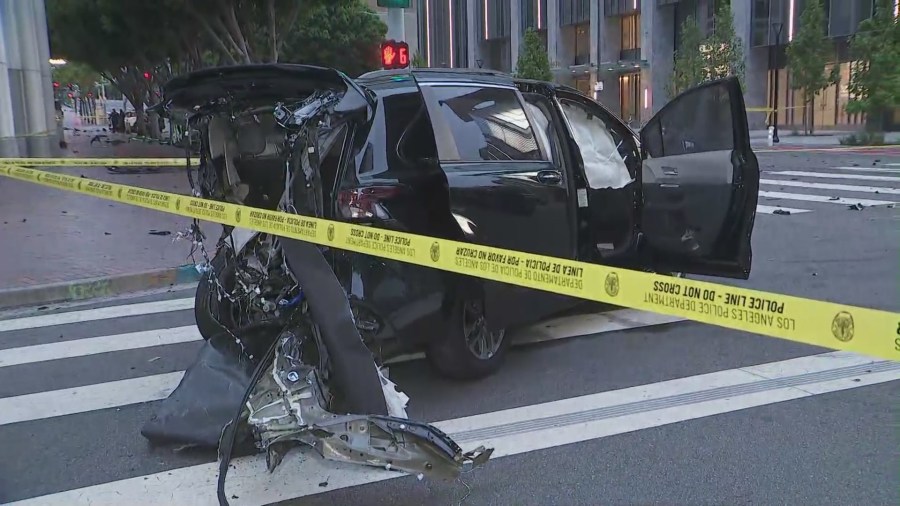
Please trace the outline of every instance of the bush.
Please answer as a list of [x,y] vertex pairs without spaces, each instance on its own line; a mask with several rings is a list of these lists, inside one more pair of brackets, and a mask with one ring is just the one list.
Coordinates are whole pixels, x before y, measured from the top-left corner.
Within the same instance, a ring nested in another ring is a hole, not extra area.
[[840,145],[859,146],[880,146],[885,145],[885,137],[883,133],[871,132],[863,132],[858,134],[852,134],[846,137],[839,139]]

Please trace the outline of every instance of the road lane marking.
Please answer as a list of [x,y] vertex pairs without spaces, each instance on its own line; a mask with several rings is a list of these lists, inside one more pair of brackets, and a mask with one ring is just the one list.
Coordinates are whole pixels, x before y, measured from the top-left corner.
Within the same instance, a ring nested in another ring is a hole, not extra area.
[[786,180],[780,180],[760,179],[760,184],[794,187],[813,189],[832,190],[849,192],[866,193],[895,194],[900,194],[900,189],[895,188],[872,186],[849,185]]
[[819,195],[803,194],[769,191],[764,191],[760,190],[758,196],[768,198],[805,201],[847,205],[860,204],[867,206],[890,205],[896,204],[897,202],[880,200],[851,198],[835,198],[825,195]]
[[[845,352],[834,352],[749,367],[723,371],[438,422],[433,424],[462,443],[465,449],[484,444],[495,448],[494,459],[611,436],[828,393],[900,380],[900,364],[890,361],[878,361]],[[227,495],[234,506],[267,504],[407,476],[379,469],[328,462],[314,455],[298,456],[299,450],[294,450],[272,474],[266,472],[265,457],[258,455],[233,459],[226,486]],[[217,463],[207,463],[70,490],[15,502],[9,506],[70,506],[104,504],[139,504],[146,506],[184,504],[216,506]],[[318,485],[324,477],[329,477],[327,490]]]
[[802,209],[791,208],[787,207],[777,206],[757,205],[757,212],[764,214],[775,214],[775,210],[780,210],[789,212],[791,214],[797,214],[810,212],[810,210]]
[[[155,346],[177,344],[203,340],[195,325],[127,333],[4,349],[0,350],[0,368],[11,366],[144,348]],[[631,309],[618,309],[600,313],[572,315],[553,319],[524,328],[515,333],[516,344],[531,344],[555,340],[685,321],[683,318]],[[397,363],[424,358],[423,354],[417,353],[395,357],[388,363]]]
[[860,174],[847,174],[795,171],[787,170],[789,171],[778,171],[766,172],[766,174],[788,176],[809,177],[818,178],[843,179],[871,181],[896,182],[900,182],[900,177],[890,176],[884,176]]
[[193,309],[194,305],[194,298],[178,299],[103,307],[93,309],[62,312],[58,313],[23,317],[4,320],[0,320],[0,332],[29,329],[125,317],[154,314],[180,310]]
[[144,348],[155,346],[177,344],[201,340],[202,338],[196,326],[187,326],[164,329],[126,333],[14,348],[0,350],[0,368],[5,367],[47,361]]
[[[838,170],[860,172],[872,172],[895,173],[900,173],[900,168],[894,169],[895,168],[873,167],[829,167],[829,168]],[[893,165],[900,166],[900,164],[884,164],[889,166]]]
[[87,412],[158,400],[168,397],[178,384],[184,373],[180,371],[171,373],[141,377],[59,390],[49,391],[18,396],[0,398],[0,426],[16,423]]

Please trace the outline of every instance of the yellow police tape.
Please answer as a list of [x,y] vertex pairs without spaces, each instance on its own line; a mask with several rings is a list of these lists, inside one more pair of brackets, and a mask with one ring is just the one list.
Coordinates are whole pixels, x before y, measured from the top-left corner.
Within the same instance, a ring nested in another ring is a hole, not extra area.
[[[96,166],[100,167],[113,166],[138,166],[145,167],[152,166],[175,167],[186,166],[186,158],[148,158],[144,159],[128,158],[0,158],[0,166],[5,165],[10,165],[31,167],[44,166]],[[197,165],[197,160],[191,160],[192,165]]]
[[20,180],[192,218],[246,228],[323,245],[501,282],[637,309],[683,317],[691,320],[812,345],[861,353],[891,360],[900,360],[900,313],[857,307],[694,280],[683,279],[539,255],[272,211],[9,165],[0,164],[0,175]]

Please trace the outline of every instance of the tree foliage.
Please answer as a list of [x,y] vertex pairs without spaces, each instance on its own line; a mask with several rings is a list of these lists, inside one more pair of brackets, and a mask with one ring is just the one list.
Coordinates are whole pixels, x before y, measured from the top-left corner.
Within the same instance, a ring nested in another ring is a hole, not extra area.
[[735,31],[730,3],[722,2],[715,13],[713,30],[705,36],[694,16],[689,16],[683,23],[681,29],[681,44],[675,55],[675,63],[668,91],[672,97],[690,88],[704,82],[731,76],[737,76],[743,85],[745,68],[744,59],[743,44]]
[[733,22],[733,14],[730,2],[720,2],[714,17],[714,26],[711,34],[707,38],[703,47],[708,63],[709,80],[713,80],[731,76],[738,76],[743,86],[745,70],[743,43],[736,33]]
[[799,28],[786,50],[791,73],[791,89],[802,90],[804,113],[804,122],[806,133],[812,134],[814,110],[812,106],[813,100],[821,91],[837,82],[839,75],[838,66],[833,66],[830,71],[826,71],[826,67],[833,57],[833,46],[827,38],[827,29],[825,11],[821,0],[808,0],[801,15]]
[[285,62],[300,63],[334,67],[351,76],[357,76],[380,67],[379,45],[387,33],[387,27],[369,7],[360,0],[354,0],[350,2],[320,5],[303,12],[297,22],[295,30],[287,35],[281,58]]
[[846,110],[851,113],[867,113],[867,129],[879,131],[883,129],[885,111],[891,108],[900,107],[900,52],[900,19],[894,17],[892,2],[888,0],[877,0],[874,16],[860,23],[859,29],[850,42],[851,53],[858,62],[852,67],[849,89],[851,97]]
[[[387,29],[380,19],[359,0],[46,0],[52,53],[67,60],[84,64],[108,79],[135,107],[138,117],[138,128],[143,129],[143,106],[155,101],[160,85],[175,75],[210,66],[285,61],[335,66],[350,73],[368,70],[377,64],[377,46]],[[155,135],[156,121],[150,120],[151,135]]]
[[548,81],[552,79],[552,75],[547,51],[538,33],[534,29],[530,28],[524,34],[523,44],[518,57],[516,75],[521,78],[541,80]]
[[705,81],[708,77],[706,70],[706,60],[700,50],[704,38],[699,26],[695,17],[689,16],[683,23],[681,29],[681,46],[675,53],[673,75],[669,85],[669,95],[673,97],[684,91]]

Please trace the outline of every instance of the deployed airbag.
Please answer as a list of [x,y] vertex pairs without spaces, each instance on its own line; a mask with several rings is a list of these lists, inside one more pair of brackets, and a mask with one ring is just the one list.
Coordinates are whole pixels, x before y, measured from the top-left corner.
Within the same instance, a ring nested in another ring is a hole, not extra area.
[[613,189],[622,188],[633,181],[625,162],[619,154],[616,144],[607,127],[600,117],[588,114],[585,110],[563,102],[562,108],[571,126],[573,135],[577,144],[584,163],[584,172],[590,188],[595,189]]

